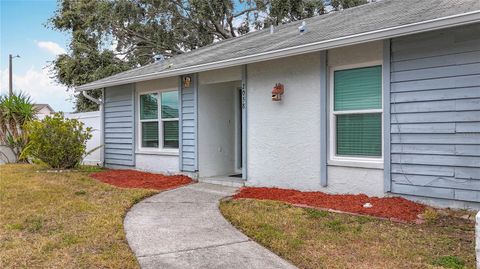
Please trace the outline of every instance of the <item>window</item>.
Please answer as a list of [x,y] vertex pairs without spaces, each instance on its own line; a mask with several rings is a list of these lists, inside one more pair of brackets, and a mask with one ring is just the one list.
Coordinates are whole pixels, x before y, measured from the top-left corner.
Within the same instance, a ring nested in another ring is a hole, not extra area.
[[335,70],[333,74],[333,98],[331,107],[332,121],[332,151],[336,157],[345,158],[382,158],[382,66],[372,66],[352,69]]
[[178,111],[178,92],[161,92],[161,116],[163,127],[163,148],[178,148],[179,144],[179,134]]
[[179,149],[179,134],[178,111],[178,91],[166,91],[144,94],[140,95],[139,101],[140,105],[140,116],[141,148]]

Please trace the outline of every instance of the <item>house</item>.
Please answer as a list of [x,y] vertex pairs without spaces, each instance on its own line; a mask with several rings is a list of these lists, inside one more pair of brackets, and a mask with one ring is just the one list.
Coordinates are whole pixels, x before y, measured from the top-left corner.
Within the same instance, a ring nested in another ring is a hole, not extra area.
[[45,118],[47,116],[53,115],[55,112],[53,108],[50,105],[46,104],[34,104],[34,107],[37,112],[36,115],[39,120],[41,120]]
[[[88,95],[89,90],[103,88],[104,162],[106,166],[172,173],[190,173],[201,179],[231,180],[230,175],[241,174],[242,183],[251,186],[268,186],[335,193],[363,193],[377,196],[398,195],[436,205],[454,207],[480,207],[480,0],[385,0],[305,20],[304,31],[299,31],[300,21],[276,27],[272,33],[268,30],[257,31],[80,86],[76,90]],[[283,93],[277,89],[272,97],[273,87],[282,85]]]

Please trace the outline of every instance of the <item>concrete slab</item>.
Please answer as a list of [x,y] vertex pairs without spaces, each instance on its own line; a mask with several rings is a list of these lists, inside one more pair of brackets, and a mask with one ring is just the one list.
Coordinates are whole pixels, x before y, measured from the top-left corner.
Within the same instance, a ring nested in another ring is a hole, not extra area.
[[[237,189],[236,188],[221,186],[210,184],[199,183],[184,187],[181,195],[174,191],[170,191],[166,192],[161,195],[156,195],[146,199],[145,202],[164,202],[205,203],[217,203],[222,197],[229,196],[235,193]],[[211,194],[206,196],[205,193]]]
[[142,268],[150,269],[159,268],[199,268],[211,269],[238,268],[261,268],[266,269],[289,268],[296,268],[269,251],[264,251],[263,247],[260,246],[253,241],[238,243],[186,251],[145,257],[140,257],[139,262]]
[[201,177],[197,180],[200,182],[226,186],[235,187],[243,187],[245,184],[245,180],[244,180],[240,178],[225,176],[218,176],[214,177]]
[[254,242],[237,230],[227,221],[223,217],[218,209],[218,203],[221,198],[235,193],[236,188],[203,183],[198,183],[158,194],[137,204],[127,213],[124,223],[128,243],[134,252],[143,268],[295,268],[277,256]]

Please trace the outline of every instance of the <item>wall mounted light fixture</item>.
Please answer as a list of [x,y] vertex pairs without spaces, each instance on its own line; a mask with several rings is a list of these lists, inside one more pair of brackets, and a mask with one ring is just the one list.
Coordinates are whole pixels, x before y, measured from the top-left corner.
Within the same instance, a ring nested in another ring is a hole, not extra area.
[[183,79],[183,87],[185,88],[189,88],[191,83],[191,77],[189,76],[184,76]]
[[282,97],[282,96],[284,93],[284,85],[280,83],[276,83],[272,91],[272,101],[281,101]]

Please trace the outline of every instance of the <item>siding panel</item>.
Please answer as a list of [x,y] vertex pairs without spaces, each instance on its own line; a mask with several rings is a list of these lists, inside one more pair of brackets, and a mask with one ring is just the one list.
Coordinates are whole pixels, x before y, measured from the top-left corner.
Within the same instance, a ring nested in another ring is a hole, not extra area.
[[480,87],[466,87],[468,88],[450,89],[434,90],[424,91],[397,93],[392,93],[392,103],[413,102],[435,100],[452,100],[461,99],[476,98],[480,98]]
[[480,167],[480,157],[462,156],[446,156],[442,155],[438,156],[433,156],[425,154],[392,154],[392,162],[398,164],[413,164],[434,165],[445,166],[468,167]]
[[[185,88],[182,82],[180,84],[180,94],[181,106],[180,121],[181,125],[180,134],[180,168],[182,171],[193,172],[197,171],[197,99],[197,77],[196,74],[188,75],[191,79],[190,87]],[[183,81],[183,77],[179,78]]]
[[444,112],[422,113],[395,113],[395,111],[392,111],[392,117],[391,119],[392,123],[422,123],[445,122],[478,122],[480,115],[480,111],[476,110],[477,111],[462,111]]
[[480,51],[473,51],[459,54],[439,56],[435,57],[423,58],[396,62],[392,63],[392,71],[402,71],[422,69],[426,68],[456,65],[468,64],[476,62],[476,58],[480,57]]
[[107,166],[123,166],[130,167],[134,166],[134,109],[134,85],[131,84],[105,88],[104,124],[105,164]]
[[393,164],[391,171],[392,173],[403,174],[421,175],[440,176],[453,177],[455,174],[455,167],[441,166],[420,165],[416,164]]
[[414,186],[429,187],[446,188],[471,190],[480,191],[480,180],[469,180],[461,179],[453,177],[447,177],[415,175],[401,174],[392,174],[392,179],[395,183],[400,184],[412,185]]
[[461,76],[442,78],[429,79],[421,80],[405,81],[401,81],[395,82],[391,84],[391,88],[392,92],[406,92],[424,90],[426,90],[452,88],[471,87],[478,86],[478,81],[480,81],[480,75],[469,75],[467,76]]
[[393,193],[466,201],[480,202],[480,23],[466,27],[460,27],[392,39],[391,74],[391,118],[391,189]]
[[392,111],[399,113],[432,112],[437,112],[460,111],[464,111],[477,110],[480,103],[480,99],[479,98],[475,99],[468,99],[436,101],[432,101],[409,103],[403,103],[392,105]]
[[434,67],[430,68],[413,70],[409,71],[404,71],[394,72],[391,78],[392,82],[402,81],[421,80],[436,78],[449,77],[471,75],[475,75],[480,73],[480,63],[471,63],[473,64],[457,65],[448,66],[440,67]]
[[439,133],[446,134],[455,133],[456,129],[456,123],[427,123],[417,124],[391,124],[391,134],[398,133]]

